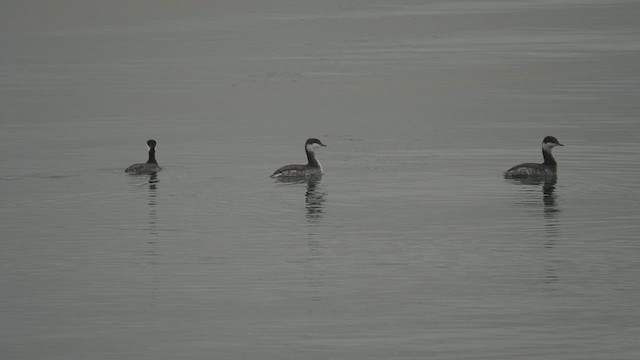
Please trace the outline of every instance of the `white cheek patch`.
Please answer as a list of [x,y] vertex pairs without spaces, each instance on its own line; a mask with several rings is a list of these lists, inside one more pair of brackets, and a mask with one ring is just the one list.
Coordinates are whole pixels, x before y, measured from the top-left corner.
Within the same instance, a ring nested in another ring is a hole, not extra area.
[[556,146],[557,146],[557,144],[551,143],[543,143],[543,148],[544,150],[549,151]]
[[310,151],[313,151],[319,147],[319,145],[315,143],[310,144],[306,145],[306,149]]

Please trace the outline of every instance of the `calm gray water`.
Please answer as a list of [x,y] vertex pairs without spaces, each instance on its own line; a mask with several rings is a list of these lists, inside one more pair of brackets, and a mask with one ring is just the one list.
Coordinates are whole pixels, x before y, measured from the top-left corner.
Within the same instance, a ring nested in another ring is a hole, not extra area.
[[[272,1],[160,2],[43,2],[5,1],[0,7],[0,267],[0,359],[640,359],[640,211],[640,2],[619,0],[443,1]],[[567,146],[554,150],[560,168],[557,182],[525,183],[502,179],[502,172],[516,163],[541,161],[540,141],[552,134]],[[327,174],[317,183],[277,183],[267,176],[279,166],[304,161],[303,144],[306,137],[318,137],[329,146],[317,152]],[[126,175],[123,168],[146,159],[145,140],[158,140],[157,157],[163,169],[156,177]]]

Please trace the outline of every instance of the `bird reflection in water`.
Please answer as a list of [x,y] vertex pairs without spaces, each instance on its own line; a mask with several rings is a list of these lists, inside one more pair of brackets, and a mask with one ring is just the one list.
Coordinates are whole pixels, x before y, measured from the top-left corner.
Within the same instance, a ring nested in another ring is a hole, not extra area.
[[149,175],[148,186],[148,194],[149,216],[149,226],[150,234],[154,235],[157,234],[157,208],[156,210],[157,202],[157,187],[158,181],[157,174],[153,174]]
[[314,223],[319,221],[323,216],[325,199],[326,193],[321,188],[319,184],[322,176],[314,176],[312,177],[290,178],[278,178],[275,182],[293,186],[306,185],[305,200],[306,217],[309,223]]
[[543,195],[544,209],[545,217],[553,217],[559,210],[556,205],[556,199],[557,195],[554,193],[556,188],[557,176],[554,176],[547,179],[543,182]]
[[305,198],[306,216],[308,221],[313,223],[317,222],[322,218],[324,210],[325,194],[318,185],[320,179],[318,178],[316,179],[309,179],[307,182],[307,189],[305,194]]
[[149,225],[149,233],[151,236],[147,242],[150,246],[147,252],[147,256],[151,257],[150,264],[155,264],[156,263],[154,259],[157,255],[157,229],[158,221],[157,208],[158,184],[159,180],[156,173],[154,173],[149,175],[148,186],[148,195],[149,217],[148,223]]
[[297,187],[306,186],[305,197],[305,214],[307,225],[306,243],[308,250],[308,255],[305,262],[303,262],[304,270],[308,274],[307,279],[311,301],[320,301],[324,299],[323,290],[325,288],[326,266],[323,255],[325,252],[326,244],[322,239],[319,232],[322,228],[321,224],[325,209],[326,193],[320,184],[321,176],[315,176],[295,179],[278,179],[277,182],[288,186]]
[[[527,186],[525,191],[529,192],[532,187],[542,187],[543,218],[545,219],[544,230],[544,235],[546,239],[544,244],[544,248],[550,251],[556,247],[556,242],[559,235],[559,223],[557,218],[560,212],[557,202],[557,194],[555,193],[557,181],[557,175],[552,176],[514,179],[510,180],[515,184]],[[558,281],[558,277],[556,269],[551,260],[547,264],[545,279],[544,280],[546,284],[553,284]],[[553,257],[552,252],[548,256]]]
[[[544,212],[545,224],[545,235],[546,241],[544,245],[546,249],[552,249],[556,247],[556,241],[559,235],[559,223],[556,218],[560,211],[557,206],[555,190],[557,181],[557,176],[546,178],[542,185],[543,193]],[[549,285],[556,283],[558,280],[557,268],[553,264],[553,260],[548,260],[545,278],[545,283]]]
[[541,178],[530,178],[510,179],[510,181],[515,184],[528,186],[527,187],[526,191],[530,191],[529,187],[536,187],[542,185],[543,203],[544,205],[543,210],[545,218],[552,218],[560,211],[557,206],[557,196],[555,192],[557,181],[557,176],[548,176]]

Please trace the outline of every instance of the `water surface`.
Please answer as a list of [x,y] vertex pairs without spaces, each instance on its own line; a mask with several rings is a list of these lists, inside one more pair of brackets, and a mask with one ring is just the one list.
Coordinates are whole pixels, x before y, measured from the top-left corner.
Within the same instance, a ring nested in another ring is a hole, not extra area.
[[[639,268],[640,108],[640,29],[637,24],[638,3],[623,1],[514,1],[280,2],[153,3],[49,5],[15,1],[3,5],[0,39],[0,166],[0,247],[0,357],[10,359],[248,359],[550,359],[637,359],[640,354]],[[556,181],[526,182],[502,179],[502,171],[521,162],[541,161],[540,141],[551,134],[567,146],[553,150],[560,166]],[[306,137],[318,137],[329,146],[317,152],[326,172],[320,181],[281,183],[267,177],[279,166],[304,161],[303,144]],[[157,158],[163,169],[156,177],[125,175],[124,167],[146,159],[146,139],[158,140]]]

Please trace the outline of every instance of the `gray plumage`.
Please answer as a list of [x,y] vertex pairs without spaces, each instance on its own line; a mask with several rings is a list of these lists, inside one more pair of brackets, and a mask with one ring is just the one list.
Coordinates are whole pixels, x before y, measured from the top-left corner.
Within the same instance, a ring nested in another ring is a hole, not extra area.
[[161,170],[161,168],[158,164],[142,163],[138,163],[132,165],[127,168],[126,168],[125,172],[130,173],[143,175],[144,174],[152,174],[157,172]]

